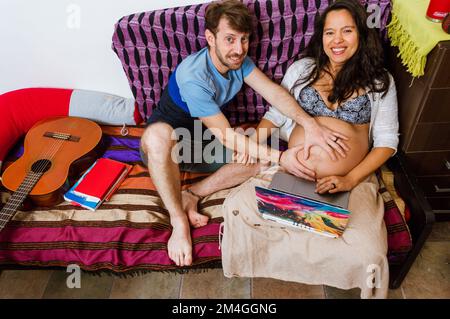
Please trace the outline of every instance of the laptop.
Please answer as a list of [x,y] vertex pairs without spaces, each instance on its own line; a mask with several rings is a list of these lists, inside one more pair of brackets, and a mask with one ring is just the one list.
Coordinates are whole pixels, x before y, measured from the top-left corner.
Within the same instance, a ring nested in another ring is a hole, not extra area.
[[326,194],[322,195],[315,193],[315,183],[305,180],[299,178],[284,172],[277,172],[274,176],[269,188],[255,186],[258,208],[263,218],[285,225],[308,231],[329,237],[336,238],[341,236],[347,225],[350,214],[348,207],[349,192],[342,192],[334,194]]

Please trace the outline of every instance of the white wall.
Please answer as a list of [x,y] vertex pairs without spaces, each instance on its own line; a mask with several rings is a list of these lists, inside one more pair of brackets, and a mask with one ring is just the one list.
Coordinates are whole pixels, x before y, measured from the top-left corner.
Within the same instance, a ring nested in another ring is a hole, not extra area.
[[114,24],[123,16],[134,13],[184,5],[210,2],[210,0],[49,0],[0,0],[0,90],[0,94],[12,90],[27,87],[59,87],[98,90],[127,97],[133,97],[125,75],[119,60],[111,48],[111,42]]

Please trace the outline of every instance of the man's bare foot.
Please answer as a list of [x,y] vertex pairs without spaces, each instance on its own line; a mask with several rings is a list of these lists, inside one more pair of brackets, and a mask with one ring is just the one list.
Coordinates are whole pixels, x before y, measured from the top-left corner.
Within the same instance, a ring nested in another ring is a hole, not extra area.
[[204,226],[208,223],[209,217],[199,213],[198,210],[198,203],[199,199],[195,196],[185,191],[182,191],[182,206],[188,217],[189,222],[192,227],[197,228]]
[[174,261],[177,266],[188,266],[192,264],[192,242],[190,233],[190,229],[188,221],[184,218],[181,218],[177,220],[170,220],[173,227],[172,233],[169,239],[168,244],[168,254],[170,259]]

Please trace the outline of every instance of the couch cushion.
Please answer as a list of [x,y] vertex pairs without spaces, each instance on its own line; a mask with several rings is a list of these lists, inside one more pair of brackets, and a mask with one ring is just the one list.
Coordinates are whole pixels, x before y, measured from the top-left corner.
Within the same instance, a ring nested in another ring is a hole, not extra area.
[[377,175],[380,186],[379,192],[383,198],[385,211],[384,216],[384,220],[387,230],[388,252],[387,256],[390,264],[399,264],[403,262],[413,246],[412,238],[406,221],[399,208],[386,187],[386,182],[383,178],[381,173]]
[[[132,91],[143,117],[148,118],[160,98],[162,89],[167,85],[169,76],[178,63],[188,55],[199,50],[206,45],[204,33],[204,15],[208,3],[133,14],[122,18],[116,23],[112,47],[122,63]],[[296,60],[299,53],[304,49],[312,35],[315,17],[329,5],[330,0],[281,0],[275,1],[243,0],[254,15],[254,32],[248,54],[262,71],[278,84],[289,66]],[[261,119],[268,106],[261,96],[245,85],[243,90],[228,105],[225,112],[232,125]],[[380,32],[384,34],[390,8],[390,0],[360,0],[365,5],[374,4],[379,6],[381,15]]]
[[0,145],[0,168],[5,156],[14,143],[30,129],[34,124],[43,119],[56,116],[74,116],[88,118],[102,124],[123,124],[134,125],[143,122],[134,100],[100,92],[93,91],[53,88],[26,88],[5,93],[0,96]]
[[40,89],[35,88],[31,89],[24,89],[8,92],[0,95],[0,166],[6,155],[9,150],[19,138],[25,134],[36,122],[49,117],[67,115],[70,98],[73,90],[69,89]]

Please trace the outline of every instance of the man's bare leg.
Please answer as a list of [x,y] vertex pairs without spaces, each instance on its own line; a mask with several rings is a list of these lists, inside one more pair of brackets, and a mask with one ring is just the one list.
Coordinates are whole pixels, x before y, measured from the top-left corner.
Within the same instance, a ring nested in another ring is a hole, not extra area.
[[145,155],[147,156],[149,172],[153,182],[170,216],[170,222],[173,228],[172,233],[168,242],[168,253],[170,258],[179,266],[186,266],[192,264],[192,244],[190,232],[190,228],[187,216],[182,206],[180,174],[178,164],[173,161],[171,157],[172,146],[177,142],[171,139],[173,129],[170,125],[160,122],[149,125],[143,135],[141,141],[141,145]]
[[[214,173],[201,181],[194,184],[190,187],[190,190],[201,197],[207,196],[217,191],[229,188],[242,183],[251,177],[259,173],[262,166],[260,163],[248,165],[246,165],[235,163],[231,163],[223,166]],[[198,212],[198,204],[199,198],[183,190],[182,194],[183,210],[187,213],[190,224],[196,228],[206,225],[209,219],[207,216],[203,215]]]

